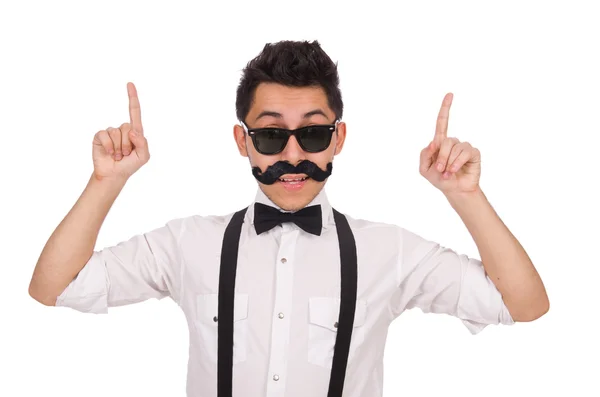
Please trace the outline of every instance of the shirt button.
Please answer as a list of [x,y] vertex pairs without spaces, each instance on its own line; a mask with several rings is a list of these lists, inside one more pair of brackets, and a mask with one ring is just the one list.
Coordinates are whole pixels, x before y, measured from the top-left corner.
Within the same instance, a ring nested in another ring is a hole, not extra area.
[[338,328],[338,322],[335,322],[334,325],[335,328]]
[[214,322],[217,322],[218,321],[218,317],[216,316],[214,316],[213,319]]
[[286,263],[287,261],[287,259],[285,258],[281,258],[281,263]]
[[279,375],[276,374],[273,376],[273,380],[278,381],[279,379]]
[[278,315],[279,318],[282,319],[284,318],[284,314],[280,312]]

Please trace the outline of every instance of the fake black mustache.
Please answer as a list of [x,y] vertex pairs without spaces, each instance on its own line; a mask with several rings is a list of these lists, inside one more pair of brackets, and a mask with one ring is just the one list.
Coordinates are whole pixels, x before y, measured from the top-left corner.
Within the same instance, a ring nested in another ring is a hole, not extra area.
[[252,172],[255,178],[260,182],[267,185],[270,185],[274,183],[282,176],[286,174],[304,174],[313,179],[320,182],[324,180],[332,174],[332,164],[330,161],[327,165],[327,169],[323,170],[314,163],[309,160],[304,160],[296,166],[294,166],[287,162],[279,161],[267,167],[266,172],[261,172],[260,167],[253,167]]

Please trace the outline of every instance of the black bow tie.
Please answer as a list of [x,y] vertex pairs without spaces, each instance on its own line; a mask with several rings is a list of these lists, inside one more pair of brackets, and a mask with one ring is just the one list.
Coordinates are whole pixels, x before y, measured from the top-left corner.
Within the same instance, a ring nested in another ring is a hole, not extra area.
[[293,213],[288,213],[282,212],[276,208],[260,203],[255,203],[254,210],[254,224],[257,235],[263,233],[284,222],[292,222],[307,232],[316,235],[321,235],[322,222],[321,205],[310,206]]

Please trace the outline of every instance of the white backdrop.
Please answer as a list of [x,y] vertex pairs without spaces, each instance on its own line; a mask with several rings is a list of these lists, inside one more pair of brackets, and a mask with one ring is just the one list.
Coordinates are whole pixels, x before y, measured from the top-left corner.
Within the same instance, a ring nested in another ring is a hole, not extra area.
[[232,135],[235,118],[235,91],[242,67],[270,41],[317,39],[339,67],[348,133],[344,150],[337,158],[327,190],[333,206],[354,217],[394,223],[471,256],[480,257],[469,233],[442,195],[418,174],[419,152],[433,137],[437,113],[445,93],[454,92],[448,135],[473,144],[482,151],[482,188],[500,216],[525,247],[545,282],[551,302],[550,312],[538,321],[507,327],[489,327],[475,338],[453,317],[408,311],[392,324],[386,349],[384,396],[533,396],[558,395],[599,396],[598,285],[600,260],[597,253],[599,216],[598,165],[600,90],[599,15],[591,2],[503,2],[496,5],[480,2],[363,2],[356,6],[341,2],[166,2],[150,4],[142,1],[64,2],[3,1],[0,6],[1,237],[2,267],[0,346],[0,396],[185,396],[188,337],[186,320],[172,300],[152,301],[111,310],[108,315],[82,314],[69,309],[47,308],[28,297],[28,282],[44,244],[82,192],[92,171],[91,152],[93,135],[99,130],[128,121],[126,82],[133,81],[138,89],[152,159],[128,183],[106,219],[97,242],[97,250],[159,226],[176,217],[229,213],[251,203],[257,187],[246,159],[239,156]]

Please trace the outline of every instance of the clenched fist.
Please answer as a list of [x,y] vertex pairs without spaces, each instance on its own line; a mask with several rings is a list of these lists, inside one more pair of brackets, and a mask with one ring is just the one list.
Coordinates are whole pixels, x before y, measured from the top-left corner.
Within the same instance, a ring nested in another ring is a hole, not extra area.
[[129,105],[130,123],[124,123],[118,128],[107,128],[96,133],[93,140],[93,153],[94,175],[97,179],[113,179],[126,180],[147,162],[150,156],[147,141],[144,136],[141,118],[141,110],[136,88],[133,83],[128,83],[127,88],[129,99]]

